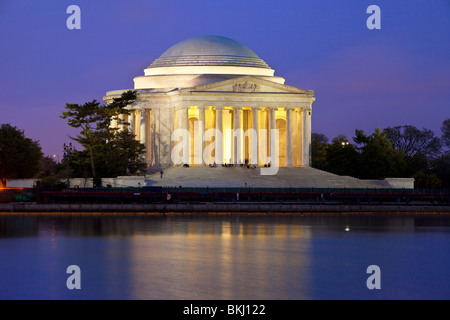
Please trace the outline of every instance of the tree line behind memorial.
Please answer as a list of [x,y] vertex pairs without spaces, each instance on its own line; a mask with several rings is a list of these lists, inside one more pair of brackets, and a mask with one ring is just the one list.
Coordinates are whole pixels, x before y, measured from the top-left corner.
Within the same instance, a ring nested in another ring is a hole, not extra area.
[[[38,178],[42,187],[65,187],[66,176],[81,178],[93,178],[96,186],[102,177],[114,177],[122,175],[139,175],[144,173],[147,165],[140,155],[145,151],[145,146],[135,139],[134,135],[127,130],[119,130],[124,115],[128,115],[130,111],[125,108],[136,98],[136,91],[126,91],[121,97],[106,105],[101,105],[95,100],[82,104],[67,104],[61,118],[66,119],[69,126],[79,129],[79,135],[70,138],[82,145],[82,150],[73,150],[65,154],[61,162],[57,163],[54,158],[43,155],[39,142],[26,137],[23,131],[9,124],[1,124],[0,129],[0,186],[5,185],[6,179]],[[324,134],[312,133],[312,167],[340,175],[344,175],[362,179],[383,179],[389,177],[415,177],[415,188],[450,188],[450,118],[442,122],[440,138],[430,130],[407,125],[377,129],[370,135],[357,129],[352,140],[340,134],[330,142]],[[114,122],[119,126],[110,126]]]
[[382,130],[378,127],[370,136],[362,130],[356,130],[351,142],[345,135],[339,135],[330,142],[325,135],[318,133],[312,133],[312,167],[340,175],[349,176],[361,179],[382,179],[388,177],[415,177],[415,188],[450,188],[450,118],[441,123],[441,137],[436,136],[434,132],[425,128],[421,130],[413,126],[408,125],[392,127],[388,127]]

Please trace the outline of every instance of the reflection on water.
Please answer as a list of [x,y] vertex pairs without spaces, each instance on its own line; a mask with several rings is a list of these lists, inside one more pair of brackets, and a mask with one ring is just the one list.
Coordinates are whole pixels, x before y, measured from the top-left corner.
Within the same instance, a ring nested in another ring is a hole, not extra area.
[[[172,216],[114,215],[3,215],[0,220],[0,299],[274,299],[369,299],[373,298],[412,299],[450,299],[450,218],[446,216],[392,215],[372,215],[256,216]],[[382,273],[382,289],[373,291],[366,288],[367,267],[373,264],[380,266]],[[66,268],[73,263],[81,268],[82,290],[68,290]]]

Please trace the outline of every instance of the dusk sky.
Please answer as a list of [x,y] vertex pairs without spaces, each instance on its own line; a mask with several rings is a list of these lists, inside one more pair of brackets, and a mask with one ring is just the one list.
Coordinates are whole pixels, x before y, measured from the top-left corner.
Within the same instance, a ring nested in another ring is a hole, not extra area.
[[[275,76],[285,77],[287,85],[316,91],[316,101],[313,105],[312,132],[325,134],[330,140],[339,134],[352,138],[356,128],[371,133],[378,127],[409,125],[433,130],[439,137],[441,123],[450,117],[450,0],[279,0],[205,0],[175,1],[129,0],[125,1],[89,0],[0,0],[0,124],[9,123],[24,131],[27,136],[40,142],[45,155],[62,154],[63,143],[70,142],[68,135],[77,133],[60,117],[66,103],[83,103],[94,99],[101,100],[107,91],[119,89],[133,89],[133,77],[144,75],[143,70],[171,46],[188,38],[201,35],[218,35],[231,38],[249,47],[275,71]],[[381,30],[369,30],[366,25],[368,5],[377,4],[381,9]],[[81,9],[81,30],[68,30],[66,8],[71,5],[78,5]]]

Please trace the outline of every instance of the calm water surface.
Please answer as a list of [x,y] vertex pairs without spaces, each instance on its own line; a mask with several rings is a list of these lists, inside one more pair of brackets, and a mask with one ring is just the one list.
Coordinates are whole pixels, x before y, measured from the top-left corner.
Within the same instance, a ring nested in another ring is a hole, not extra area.
[[[62,215],[1,215],[0,220],[0,299],[271,299],[450,299],[450,217],[442,215],[424,216],[413,215],[271,216],[188,216]],[[381,290],[369,290],[366,285],[367,269],[371,265],[379,265],[381,272]],[[69,265],[78,265],[81,270],[81,290],[69,290],[65,283],[70,275],[65,272]]]

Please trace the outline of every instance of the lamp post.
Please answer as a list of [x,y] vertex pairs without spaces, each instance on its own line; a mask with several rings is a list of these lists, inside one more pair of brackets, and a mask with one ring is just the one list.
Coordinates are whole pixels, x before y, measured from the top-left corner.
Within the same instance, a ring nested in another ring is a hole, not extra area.
[[68,157],[67,158],[67,187],[70,188],[70,184],[69,169],[70,159],[72,155],[73,152],[72,143],[69,143],[68,146],[65,142],[64,145],[64,156]]

